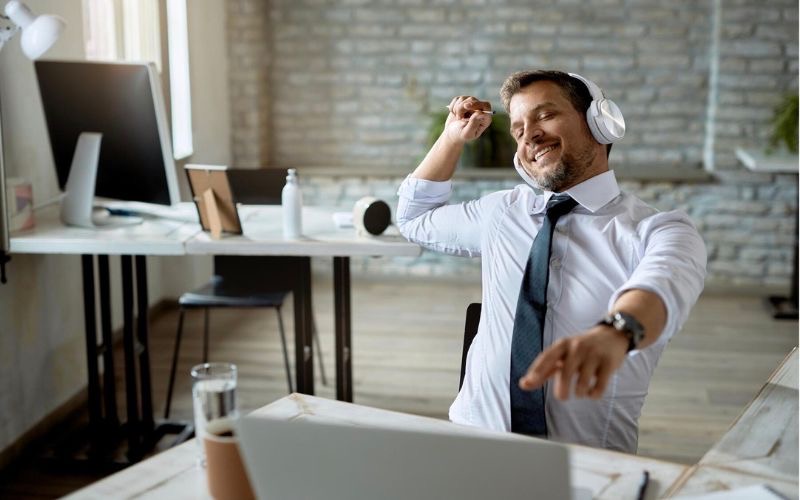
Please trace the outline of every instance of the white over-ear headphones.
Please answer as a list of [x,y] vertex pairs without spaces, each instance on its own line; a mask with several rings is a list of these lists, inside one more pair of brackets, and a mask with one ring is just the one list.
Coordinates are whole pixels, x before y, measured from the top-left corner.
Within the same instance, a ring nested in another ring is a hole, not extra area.
[[585,84],[588,89],[593,100],[590,104],[586,112],[586,117],[588,125],[593,136],[600,144],[610,144],[618,141],[624,137],[625,133],[625,122],[621,111],[617,105],[612,101],[605,98],[601,89],[593,82],[577,74],[571,73],[567,73],[572,77],[579,80]]

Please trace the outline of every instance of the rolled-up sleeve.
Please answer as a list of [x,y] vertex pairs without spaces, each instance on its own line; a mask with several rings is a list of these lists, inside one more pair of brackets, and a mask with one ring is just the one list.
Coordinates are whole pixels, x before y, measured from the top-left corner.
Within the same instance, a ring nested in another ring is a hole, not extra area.
[[657,343],[665,343],[682,327],[703,289],[706,275],[707,254],[703,240],[687,215],[680,211],[670,211],[656,214],[642,221],[638,227],[640,246],[639,250],[640,260],[630,278],[614,293],[609,302],[610,311],[619,296],[627,290],[636,289],[647,290],[659,296],[665,305],[667,312],[667,322]]
[[477,200],[453,204],[447,204],[452,192],[452,181],[431,181],[408,176],[401,185],[398,191],[399,200],[396,212],[397,224],[400,231],[407,239],[428,249],[453,255],[472,257],[480,256],[483,227],[489,215],[495,207],[501,193],[494,193]]

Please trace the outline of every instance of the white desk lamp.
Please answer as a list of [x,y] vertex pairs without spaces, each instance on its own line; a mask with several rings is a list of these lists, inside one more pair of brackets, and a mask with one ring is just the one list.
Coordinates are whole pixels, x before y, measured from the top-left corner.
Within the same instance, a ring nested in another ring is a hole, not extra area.
[[[0,50],[17,32],[21,31],[21,48],[26,57],[32,60],[40,57],[52,46],[59,37],[65,27],[65,23],[59,16],[47,15],[35,16],[25,4],[16,0],[5,3],[4,14],[0,14],[0,21],[10,20],[12,26],[0,27]],[[0,283],[6,283],[5,265],[9,260],[10,240],[7,217],[8,209],[6,197],[6,178],[5,174],[1,114],[0,116]]]

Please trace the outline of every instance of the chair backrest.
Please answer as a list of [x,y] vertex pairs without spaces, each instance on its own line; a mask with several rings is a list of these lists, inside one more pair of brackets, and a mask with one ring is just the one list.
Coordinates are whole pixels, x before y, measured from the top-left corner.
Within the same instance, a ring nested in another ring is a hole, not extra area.
[[481,303],[472,303],[467,307],[462,353],[461,370],[460,374],[459,391],[463,383],[465,374],[467,354],[474,338],[477,333],[480,320],[481,310]]
[[235,201],[244,204],[276,205],[281,204],[281,195],[287,174],[287,169],[281,168],[262,168],[258,169],[227,169],[228,177]]
[[[291,268],[284,257],[246,256],[214,256],[214,274],[239,286],[250,288],[258,288],[264,291],[285,290],[292,282],[290,276],[286,276],[286,270]],[[281,205],[281,196],[288,170],[284,168],[232,169],[227,170],[228,178],[234,198],[237,203],[256,205]]]

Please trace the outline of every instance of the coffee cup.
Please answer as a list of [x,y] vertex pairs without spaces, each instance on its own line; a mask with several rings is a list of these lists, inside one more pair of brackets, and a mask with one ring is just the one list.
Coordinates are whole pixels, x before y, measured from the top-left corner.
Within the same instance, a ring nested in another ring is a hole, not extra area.
[[228,419],[219,419],[208,422],[205,432],[202,437],[206,458],[206,469],[209,493],[217,500],[256,499],[251,486],[239,451],[238,440]]

